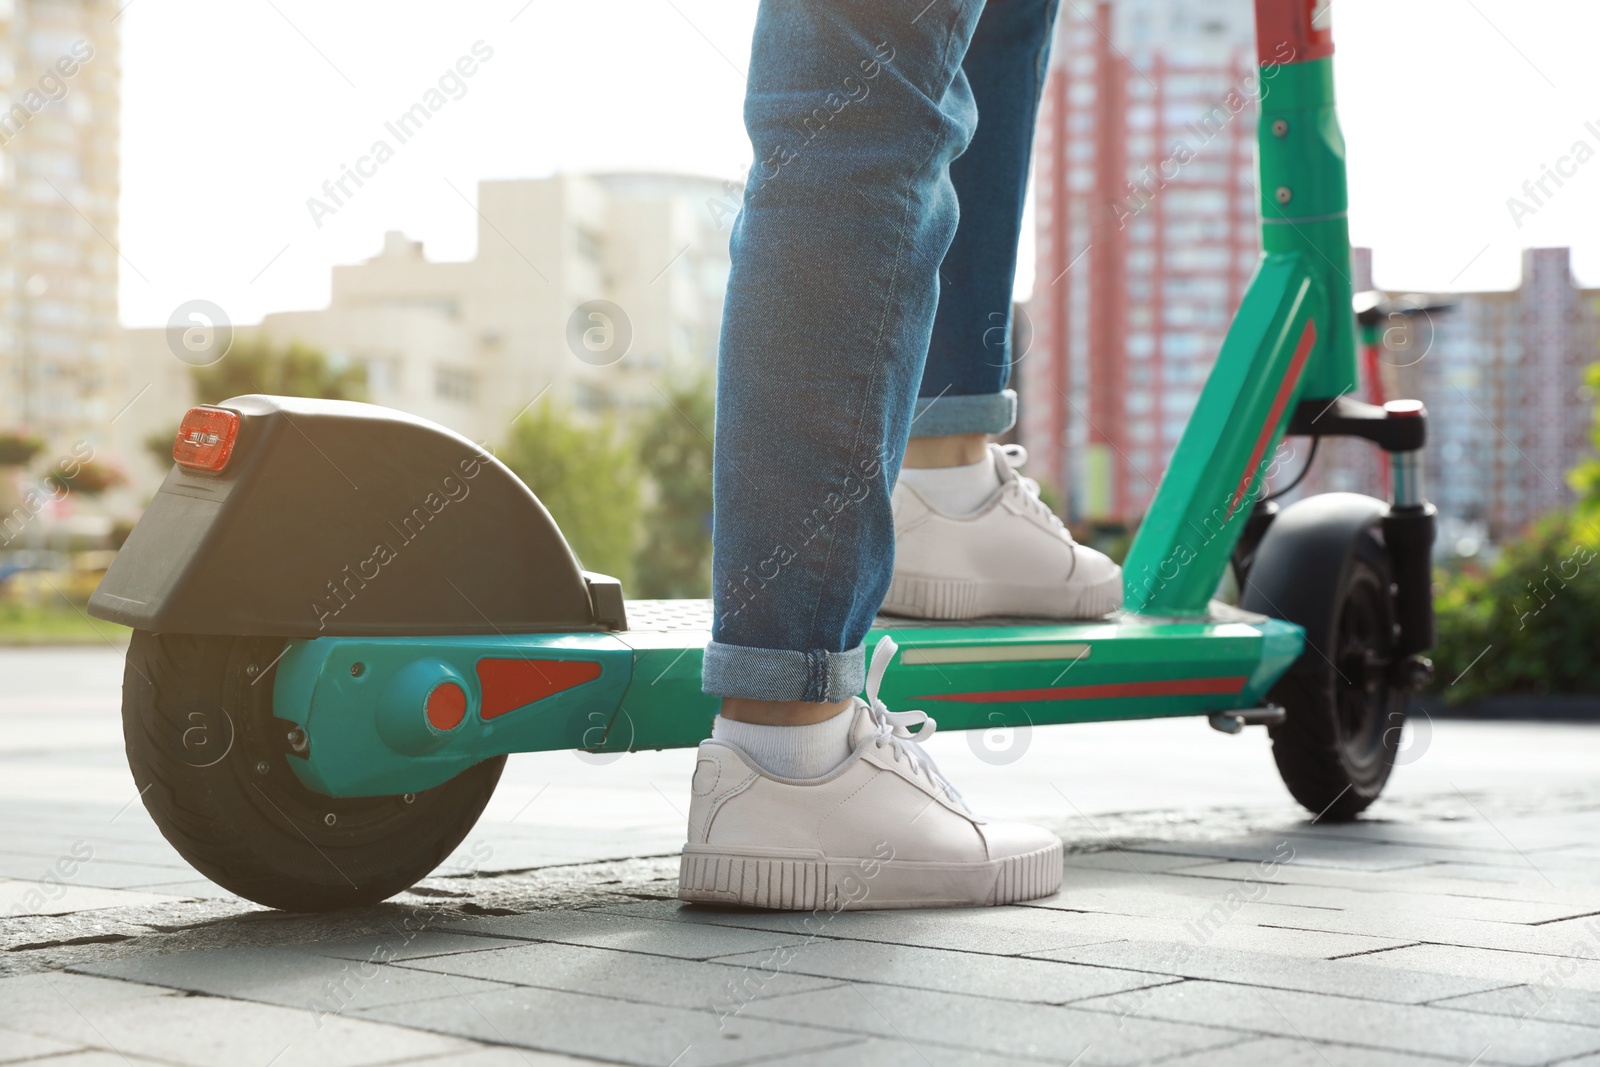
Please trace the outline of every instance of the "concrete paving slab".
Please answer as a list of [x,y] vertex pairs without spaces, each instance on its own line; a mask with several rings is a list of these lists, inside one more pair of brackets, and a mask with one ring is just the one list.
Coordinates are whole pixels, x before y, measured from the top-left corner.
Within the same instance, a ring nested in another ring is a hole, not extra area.
[[1195,943],[1121,941],[1043,953],[1043,958],[1097,966],[1144,971],[1157,974],[1393,1002],[1417,1004],[1500,988],[1509,983],[1495,978],[1465,977],[1367,965],[1365,956],[1334,960],[1294,958],[1273,954],[1242,951]]
[[438,923],[439,929],[494,935],[524,940],[553,941],[689,959],[704,959],[772,948],[797,941],[801,936],[787,930],[767,930],[661,921],[653,918],[594,910],[552,911]]
[[225,900],[243,901],[237,895],[202,877],[195,876],[171,882],[154,883],[140,887],[139,892],[180,897],[186,899]]
[[[1492,868],[1500,876],[1493,885],[1482,879],[1460,877],[1454,864],[1435,864],[1414,875],[1403,873],[1379,873],[1320,868],[1279,866],[1270,879],[1273,883],[1312,887],[1336,887],[1360,892],[1384,891],[1476,899],[1536,903],[1553,907],[1589,910],[1597,898],[1591,886],[1552,886],[1533,871],[1519,872],[1504,868]],[[1209,862],[1181,869],[1181,877],[1196,879],[1218,878],[1227,881],[1247,880],[1260,869],[1257,863],[1242,861]],[[1446,908],[1455,906],[1447,900]]]
[[591,1067],[604,1061],[510,1047],[488,1047],[469,1052],[456,1052],[440,1058],[406,1059],[403,1067]]
[[871,941],[999,955],[1016,955],[1115,939],[1117,935],[1106,935],[1103,929],[1086,930],[1044,909],[1022,908],[985,909],[942,909],[931,911],[816,913],[784,913],[716,908],[662,901],[604,907],[598,910],[611,914],[658,918],[695,927],[718,926],[786,932],[804,940],[813,936]]
[[1067,865],[1072,868],[1105,870],[1119,872],[1156,874],[1212,865],[1216,860],[1206,856],[1181,855],[1139,850],[1137,845],[1109,848],[1098,851],[1082,851],[1069,854]]
[[76,974],[55,972],[26,975],[0,979],[0,1029],[12,1029],[28,1033],[47,1033],[28,1024],[31,1019],[67,1008],[90,1011],[130,1001],[175,995],[171,989]]
[[[1424,850],[1323,839],[1297,843],[1292,865],[1378,872],[1414,870],[1440,861],[1438,857]],[[1282,854],[1277,851],[1287,839],[1284,835],[1274,834],[1222,841],[1189,843],[1178,846],[1141,846],[1138,850],[1195,859],[1233,860],[1259,863],[1273,861]]]
[[1507,852],[1434,850],[1434,862],[1479,868],[1502,868],[1513,871],[1545,872],[1554,884],[1560,885],[1574,878],[1600,874],[1600,860],[1591,853],[1574,845],[1541,850],[1521,849]]
[[469,1010],[462,1011],[459,1004],[437,1001],[357,1010],[361,1017],[388,1021],[435,1032],[489,1042],[652,1067],[696,1067],[757,1061],[766,1057],[839,1045],[843,1040],[836,1031],[770,1021],[753,1016],[750,1008],[734,1017],[721,1018],[713,1012],[643,1004],[572,992],[520,987],[465,995]]
[[179,902],[186,898],[180,895],[102,888],[70,882],[43,882],[12,879],[0,881],[0,914],[12,916],[37,915],[58,915],[115,908],[129,908]]
[[1027,1059],[1014,1055],[1001,1056],[928,1044],[909,1038],[889,1040],[876,1038],[854,1039],[837,1047],[761,1061],[774,1067],[1006,1067],[1021,1062],[1053,1062],[1048,1059]]
[[1557,892],[1568,890],[1579,893],[1600,881],[1600,871],[1563,870],[1548,866],[1507,865],[1447,861],[1440,863],[1429,874],[1440,878],[1480,883],[1495,887],[1494,891],[1506,891],[1502,887],[1512,887],[1517,894],[1531,894],[1542,891]]
[[1585,915],[1541,924],[1538,928],[1540,932],[1555,938],[1558,944],[1564,940],[1565,944],[1560,951],[1569,951],[1580,945],[1590,945],[1597,946],[1597,950],[1592,954],[1600,955],[1600,911],[1595,911]]
[[[1243,908],[1235,914],[1223,901],[1210,908],[1197,907],[1190,918],[1182,919],[1072,912],[1066,925],[1086,944],[1128,939],[1181,943],[1203,942],[1221,947],[1307,958],[1326,958],[1378,950],[1415,942],[1419,938],[1332,929],[1317,929],[1313,924],[1337,927],[1340,912],[1305,909],[1298,911],[1290,921],[1271,926],[1251,923]],[[1061,910],[1060,898],[1026,904],[1024,910],[1045,912]]]
[[1521,985],[1492,991],[1434,1001],[1434,1006],[1472,1012],[1482,1012],[1510,1016],[1521,1019],[1537,1019],[1600,1027],[1600,991],[1569,988],[1557,985]]
[[1500,981],[1504,985],[1531,985],[1543,988],[1564,988],[1600,991],[1600,960],[1592,957],[1600,954],[1600,948],[1588,958],[1499,950],[1484,950],[1452,945],[1418,944],[1358,957],[1364,965]]
[[318,955],[301,948],[240,947],[118,959],[75,967],[72,972],[122,979],[168,988],[285,1006],[320,1014],[339,1014],[355,1006],[375,1006],[454,997],[496,985],[473,979],[448,980],[429,973]]
[[919,1047],[942,1046],[1086,1065],[1144,1063],[1185,1052],[1236,1043],[1243,1035],[1235,1031],[1142,1018],[1119,1018],[1110,1014],[929,991],[853,983],[838,988],[756,1002],[747,1007],[744,1015],[791,1022],[816,1021],[839,1030],[907,1041]]
[[754,953],[723,958],[718,963],[749,966],[759,975],[774,969],[828,978],[1048,1004],[1058,1004],[1175,980],[1167,977],[1106,966],[1089,966],[853,940],[819,939],[815,942],[767,953]]
[[[1274,923],[1278,928],[1326,934],[1341,934],[1385,940],[1396,943],[1419,942],[1459,945],[1484,949],[1564,954],[1576,943],[1600,945],[1600,935],[1576,923],[1561,922],[1541,925],[1473,921],[1444,918],[1428,914],[1426,899],[1420,899],[1401,913],[1386,913],[1378,909],[1355,911],[1307,911],[1295,919]],[[1327,953],[1329,957],[1348,953]]]
[[399,927],[391,933],[304,946],[305,950],[319,955],[348,960],[372,960],[378,962],[404,961],[442,955],[483,951],[525,944],[525,941],[432,930],[408,931]]
[[[44,1034],[130,1058],[141,1057],[192,1067],[228,1067],[272,1063],[274,1067],[365,1067],[406,1057],[450,1052],[473,1047],[459,1040],[351,1018],[315,1014],[304,1010],[202,996],[179,996],[160,991],[166,995],[133,994],[116,1001],[98,995],[40,1006],[24,1019],[6,1021],[6,1025],[31,1033]],[[120,983],[137,992],[151,988],[133,983]],[[0,1001],[4,1001],[4,984],[25,979],[10,979],[0,985]]]
[[1080,1008],[1105,1011],[1126,1018],[1146,1018],[1195,1023],[1224,1019],[1233,1027],[1290,1038],[1362,1046],[1490,1064],[1536,1065],[1600,1050],[1600,1028],[1471,1013],[1445,1009],[1192,980],[1080,1003]]
[[525,943],[484,952],[461,953],[409,961],[405,966],[426,971],[549,989],[561,989],[638,1002],[717,1012],[738,1010],[747,1000],[829,987],[838,983],[809,976],[791,967],[778,966],[785,949],[769,950],[732,958],[726,965],[551,942]]
[[1145,875],[1070,867],[1060,895],[1066,906],[1079,910],[1158,916],[1169,901],[1173,917],[1191,901],[1215,902],[1234,895],[1250,902],[1293,907],[1392,912],[1425,907],[1431,916],[1510,923],[1545,923],[1586,915],[1595,910],[1595,894],[1575,894],[1571,902],[1559,903],[1477,895],[1454,895],[1430,879],[1407,884],[1394,875],[1371,876],[1357,875],[1353,884],[1338,877],[1305,879],[1306,871],[1289,871],[1280,864],[1263,870],[1259,864],[1236,863],[1208,873],[1195,869]]
[[1520,853],[1570,849],[1583,843],[1584,836],[1578,828],[1582,823],[1564,817],[1544,818],[1535,815],[1486,822],[1482,819],[1439,821],[1416,824],[1383,819],[1369,819],[1344,823],[1325,823],[1315,826],[1287,828],[1284,833],[1292,839],[1308,837],[1386,845],[1412,846],[1431,849],[1476,851],[1514,856]]
[[1095,892],[1064,892],[1054,899],[1039,902],[1039,906],[1104,916],[1197,922],[1219,907],[1225,909],[1230,918],[1260,926],[1293,926],[1305,921],[1314,921],[1317,913],[1344,910],[1338,906],[1324,903],[1291,903],[1282,899],[1270,882],[1218,883],[1213,887],[1202,884],[1197,891],[1152,890],[1140,885]]
[[0,1029],[0,1064],[10,1064],[38,1058],[58,1056],[75,1050],[79,1047],[69,1042],[8,1029]]
[[71,858],[91,854],[94,859],[106,862],[129,863],[153,866],[188,867],[168,843],[159,838],[128,841],[111,838],[98,832],[89,837],[70,837],[58,834],[35,834],[21,831],[6,833],[4,854],[26,854],[45,858],[48,865],[58,858]]
[[[194,869],[185,863],[161,866],[129,863],[108,863],[94,858],[74,865],[69,879],[72,884],[111,889],[136,889],[193,877]],[[57,861],[31,854],[13,853],[0,853],[0,878],[5,878],[37,881],[47,879]]]
[[141,1056],[129,1056],[113,1051],[97,1050],[90,1049],[70,1053],[59,1057],[53,1056],[44,1061],[36,1060],[31,1062],[38,1067],[170,1067],[170,1063],[145,1058]]
[[1459,1061],[1372,1049],[1320,1043],[1314,1044],[1301,1039],[1263,1038],[1246,1041],[1229,1047],[1184,1055],[1163,1062],[1162,1067],[1441,1067],[1448,1062],[1459,1065]]

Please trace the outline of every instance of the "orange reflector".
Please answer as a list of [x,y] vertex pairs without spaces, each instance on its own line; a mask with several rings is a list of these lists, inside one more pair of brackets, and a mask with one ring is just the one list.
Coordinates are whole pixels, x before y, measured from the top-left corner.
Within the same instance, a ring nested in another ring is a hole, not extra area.
[[173,457],[176,463],[189,469],[218,472],[225,468],[230,458],[239,430],[240,418],[237,412],[212,406],[200,406],[189,409],[181,422],[173,447]]
[[453,682],[446,681],[434,688],[427,698],[425,712],[428,721],[435,729],[444,732],[454,729],[461,723],[465,715],[467,704],[466,696],[462,688]]

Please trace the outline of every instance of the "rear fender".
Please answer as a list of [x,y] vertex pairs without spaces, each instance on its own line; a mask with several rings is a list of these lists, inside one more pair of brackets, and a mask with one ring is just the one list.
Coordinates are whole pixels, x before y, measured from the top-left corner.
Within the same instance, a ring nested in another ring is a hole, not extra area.
[[91,615],[145,631],[301,638],[352,636],[558,632],[622,628],[619,593],[611,579],[585,575],[555,523],[533,493],[503,464],[466,438],[429,421],[376,405],[249,394],[218,405],[239,413],[241,424],[233,455],[221,473],[209,474],[174,466],[89,602]]

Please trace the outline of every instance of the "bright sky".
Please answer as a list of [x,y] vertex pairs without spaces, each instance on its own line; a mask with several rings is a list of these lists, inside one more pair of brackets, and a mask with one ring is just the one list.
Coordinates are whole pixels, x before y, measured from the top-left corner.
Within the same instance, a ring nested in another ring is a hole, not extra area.
[[[432,259],[469,259],[475,246],[474,185],[479,179],[541,176],[560,170],[654,169],[741,179],[750,157],[739,114],[755,9],[751,0],[456,0],[346,0],[334,4],[300,0],[134,0],[123,15],[121,316],[128,325],[163,325],[176,305],[198,297],[214,301],[242,324],[271,311],[325,306],[331,266],[372,256],[389,228],[423,240]],[[1333,0],[1339,89],[1350,160],[1353,240],[1374,246],[1377,282],[1390,288],[1463,289],[1515,287],[1522,247],[1571,244],[1580,280],[1600,287],[1600,69],[1592,50],[1600,35],[1600,3],[1567,0]],[[305,202],[388,134],[383,126],[417,102],[478,43],[493,54],[450,88],[450,101],[319,228]],[[1548,165],[1572,172],[1523,222],[1519,230],[1505,203]],[[1560,163],[1582,140],[1597,158]],[[1027,249],[1019,289],[1032,287]]]

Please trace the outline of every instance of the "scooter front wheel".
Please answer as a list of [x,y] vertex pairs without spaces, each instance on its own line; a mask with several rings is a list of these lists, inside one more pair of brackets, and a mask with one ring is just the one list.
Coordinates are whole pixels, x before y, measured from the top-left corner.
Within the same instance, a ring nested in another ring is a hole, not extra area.
[[1321,821],[1352,820],[1379,797],[1394,767],[1410,697],[1394,671],[1398,632],[1391,561],[1380,533],[1384,502],[1353,494],[1333,493],[1309,497],[1290,506],[1274,519],[1256,552],[1240,598],[1241,607],[1296,623],[1305,630],[1305,648],[1298,660],[1268,694],[1268,700],[1284,707],[1287,714],[1282,724],[1270,727],[1275,763],[1290,794]]
[[493,793],[506,757],[488,759],[435,788],[402,796],[332,798],[311,791],[293,774],[283,720],[274,719],[272,704],[273,669],[285,639],[163,634],[136,631],[128,651],[123,690],[123,728],[130,767],[144,804],[166,839],[199,871],[224,888],[266,906],[294,911],[321,911],[373,904],[409,887],[437,867],[469,832]]

